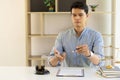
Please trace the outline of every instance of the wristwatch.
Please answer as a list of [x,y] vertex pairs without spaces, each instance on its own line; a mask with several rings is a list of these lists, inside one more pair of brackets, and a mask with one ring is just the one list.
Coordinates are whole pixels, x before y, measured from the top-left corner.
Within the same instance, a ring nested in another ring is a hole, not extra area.
[[86,56],[87,57],[91,57],[93,54],[90,50],[90,55]]

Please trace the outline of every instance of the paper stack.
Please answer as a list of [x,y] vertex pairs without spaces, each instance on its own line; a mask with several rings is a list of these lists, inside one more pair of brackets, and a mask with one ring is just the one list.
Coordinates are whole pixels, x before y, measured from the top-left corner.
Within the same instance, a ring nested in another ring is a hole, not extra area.
[[96,72],[98,73],[102,76],[108,78],[120,78],[120,68],[117,66],[113,66],[112,68],[108,69],[104,66],[98,68],[100,69]]

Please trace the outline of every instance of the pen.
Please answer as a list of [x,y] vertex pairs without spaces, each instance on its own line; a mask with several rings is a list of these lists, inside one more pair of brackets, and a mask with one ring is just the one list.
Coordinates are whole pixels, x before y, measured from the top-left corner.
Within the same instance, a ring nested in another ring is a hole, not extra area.
[[73,53],[77,50],[81,48],[77,48],[71,52],[73,52]]

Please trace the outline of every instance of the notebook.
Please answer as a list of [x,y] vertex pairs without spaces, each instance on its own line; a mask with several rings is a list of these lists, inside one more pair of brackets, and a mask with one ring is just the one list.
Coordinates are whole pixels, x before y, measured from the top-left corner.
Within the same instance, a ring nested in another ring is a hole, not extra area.
[[118,66],[114,66],[110,69],[108,69],[104,66],[102,66],[101,68],[100,66],[100,70],[104,73],[120,73],[120,68]]

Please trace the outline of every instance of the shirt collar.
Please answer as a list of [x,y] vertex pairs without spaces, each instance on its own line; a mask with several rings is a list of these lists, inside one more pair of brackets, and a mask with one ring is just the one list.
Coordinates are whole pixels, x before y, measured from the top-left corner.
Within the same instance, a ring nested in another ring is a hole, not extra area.
[[[87,28],[85,27],[80,36],[81,36],[86,32]],[[73,27],[72,31],[75,36],[76,34],[76,32],[74,28]]]

